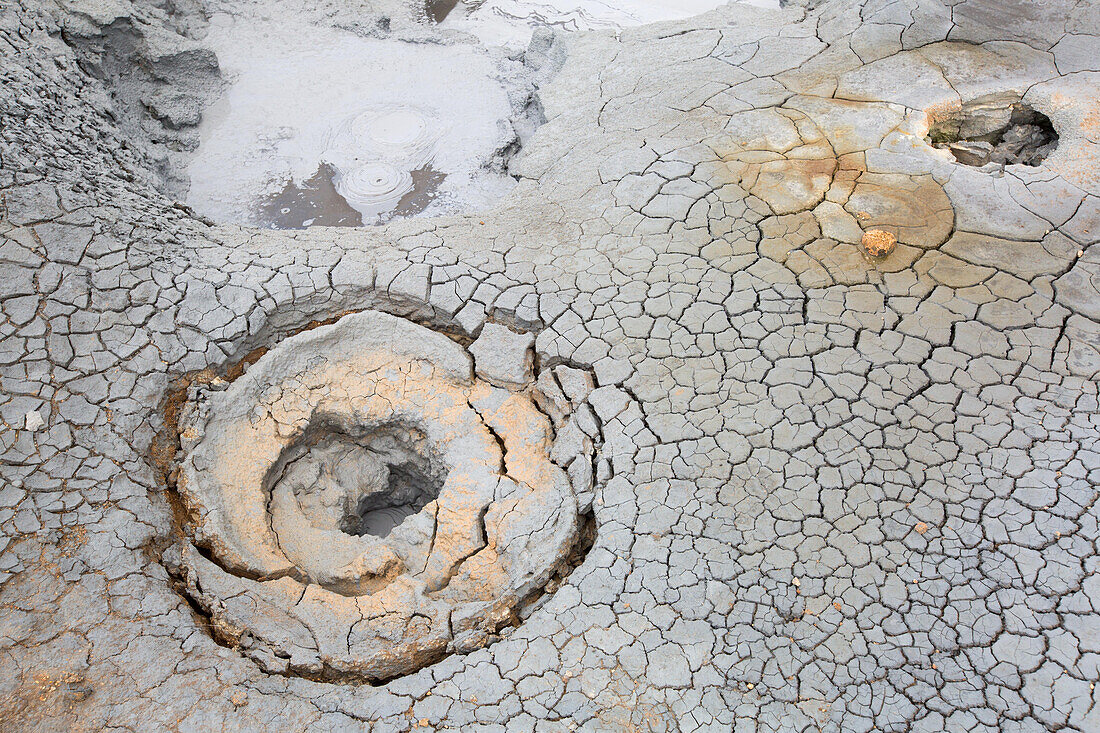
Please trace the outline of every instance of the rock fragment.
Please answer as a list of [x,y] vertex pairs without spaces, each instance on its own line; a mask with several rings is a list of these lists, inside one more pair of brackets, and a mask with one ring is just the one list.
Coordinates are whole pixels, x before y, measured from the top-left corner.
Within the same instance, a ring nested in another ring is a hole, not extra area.
[[32,410],[25,415],[25,429],[34,432],[39,430],[45,426],[45,421],[39,410]]
[[897,239],[895,235],[883,230],[873,229],[867,231],[863,234],[862,241],[862,245],[870,256],[878,258],[884,257],[895,251],[897,244]]

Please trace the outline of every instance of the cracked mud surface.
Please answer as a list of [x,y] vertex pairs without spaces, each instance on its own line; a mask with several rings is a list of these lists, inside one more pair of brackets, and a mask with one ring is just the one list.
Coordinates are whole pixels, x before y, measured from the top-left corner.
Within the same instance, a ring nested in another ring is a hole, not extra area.
[[[193,103],[173,105],[172,68],[212,68],[189,21],[143,4],[68,1],[0,6],[0,381],[0,730],[377,730],[1094,731],[1100,728],[1100,509],[1100,247],[1100,5],[1073,1],[829,1],[775,11],[734,5],[688,21],[557,38],[565,64],[538,89],[546,120],[510,162],[518,183],[496,207],[468,217],[409,219],[379,227],[272,231],[208,225],[158,191],[172,189],[170,146],[185,149]],[[155,438],[180,415],[180,379],[244,379],[304,327],[370,309],[436,328],[485,363],[478,378],[508,391],[508,379],[529,366],[565,472],[594,519],[593,546],[488,646],[473,645],[379,686],[265,672],[183,593],[162,561],[186,520],[161,472],[176,456]],[[1021,102],[1049,117],[1060,138],[1041,165],[977,169],[926,143],[929,130],[969,105]],[[133,47],[152,75],[124,87],[90,61],[85,40],[97,33]],[[369,2],[355,3],[358,26],[322,1],[316,15],[372,33],[382,27]],[[885,258],[867,258],[861,243],[866,230],[890,232],[898,246]],[[598,431],[603,468],[570,461]],[[535,358],[527,365],[503,330],[531,340]],[[412,33],[386,0],[387,27]]]

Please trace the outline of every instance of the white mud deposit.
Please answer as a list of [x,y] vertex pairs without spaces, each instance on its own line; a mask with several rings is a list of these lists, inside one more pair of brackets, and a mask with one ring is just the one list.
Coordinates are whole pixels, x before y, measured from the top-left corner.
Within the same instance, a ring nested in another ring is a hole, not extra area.
[[[308,226],[314,222],[308,207],[329,208],[331,200],[320,204],[295,197],[304,212],[296,222],[277,221],[278,215],[293,215],[288,204],[272,210],[271,201],[303,188],[326,166],[341,197],[370,225],[398,214],[446,214],[485,207],[509,189],[513,181],[501,171],[501,151],[514,140],[513,111],[500,70],[487,51],[470,45],[437,45],[362,38],[353,34],[308,23],[266,23],[215,15],[207,38],[231,84],[226,96],[207,112],[201,128],[201,143],[189,167],[191,186],[188,203],[198,212],[218,222],[265,226]],[[418,192],[414,178],[429,167],[434,174]]]
[[[728,4],[732,0],[484,0],[458,3],[442,23],[443,27],[471,32],[488,45],[523,47],[528,42],[535,27],[546,25],[570,31],[617,30],[661,21],[686,19]],[[742,0],[743,4],[776,8],[780,5],[779,0]]]

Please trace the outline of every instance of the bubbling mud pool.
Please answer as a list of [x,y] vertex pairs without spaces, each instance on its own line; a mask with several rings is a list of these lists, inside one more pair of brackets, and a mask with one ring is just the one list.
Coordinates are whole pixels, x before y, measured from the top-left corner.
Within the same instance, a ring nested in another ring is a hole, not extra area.
[[[548,26],[563,31],[616,30],[658,21],[682,19],[728,4],[729,0],[607,0],[434,0],[423,6],[423,37],[415,41],[370,37],[292,17],[278,21],[215,13],[204,42],[214,50],[229,85],[223,97],[206,112],[199,129],[200,142],[187,168],[190,185],[187,204],[214,222],[283,229],[317,226],[365,226],[417,215],[459,214],[487,209],[515,184],[506,171],[510,156],[520,147],[521,131],[530,131],[541,120],[538,104],[531,104],[533,87],[520,59],[536,28]],[[779,7],[780,0],[741,0],[745,4]]]
[[222,15],[213,17],[206,42],[213,47],[231,84],[225,96],[207,112],[200,131],[201,142],[189,166],[191,185],[188,202],[197,212],[217,222],[279,228],[298,228],[315,224],[354,226],[379,223],[401,216],[454,213],[486,207],[512,187],[513,181],[504,171],[505,153],[515,145],[514,108],[502,69],[485,49],[469,44],[439,45],[375,39],[305,23],[283,25],[243,21]]

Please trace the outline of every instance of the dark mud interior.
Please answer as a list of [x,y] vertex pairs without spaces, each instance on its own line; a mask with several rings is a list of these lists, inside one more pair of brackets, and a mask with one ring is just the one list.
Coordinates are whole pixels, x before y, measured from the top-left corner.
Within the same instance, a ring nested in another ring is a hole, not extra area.
[[413,462],[391,465],[387,493],[362,497],[345,526],[343,531],[357,536],[370,535],[384,538],[407,517],[419,512],[439,494],[439,487]]
[[385,537],[406,518],[418,512],[439,496],[445,476],[434,473],[424,435],[417,429],[393,425],[374,429],[361,436],[352,436],[316,428],[307,432],[302,441],[289,449],[286,462],[274,483],[291,481],[301,507],[316,526],[329,526],[350,535]]

